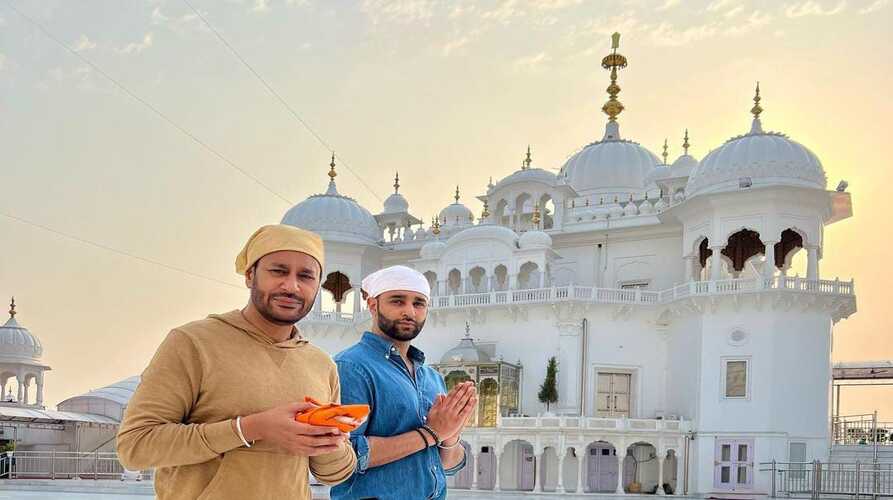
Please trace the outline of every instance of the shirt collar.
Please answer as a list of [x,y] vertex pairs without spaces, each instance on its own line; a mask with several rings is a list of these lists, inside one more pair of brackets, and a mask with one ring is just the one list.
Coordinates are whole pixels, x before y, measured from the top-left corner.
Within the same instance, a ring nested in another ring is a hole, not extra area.
[[[385,357],[389,358],[391,354],[399,352],[393,342],[372,332],[365,331],[360,342],[368,346],[377,352],[381,352]],[[408,352],[408,356],[412,361],[424,364],[425,360],[425,356],[424,352],[414,346],[410,345]]]

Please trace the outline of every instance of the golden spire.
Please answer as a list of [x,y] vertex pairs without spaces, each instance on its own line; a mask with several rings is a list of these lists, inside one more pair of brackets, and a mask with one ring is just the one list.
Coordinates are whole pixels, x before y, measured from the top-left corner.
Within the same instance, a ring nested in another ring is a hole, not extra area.
[[688,155],[688,150],[690,146],[688,129],[686,127],[685,131],[683,147],[685,156],[686,155]]
[[487,187],[490,188],[494,187],[492,176],[489,177],[489,182]]
[[529,169],[532,162],[530,145],[528,145],[526,154],[526,158],[524,159],[522,169],[527,170],[525,169]]
[[751,112],[756,120],[760,120],[760,115],[764,109],[759,104],[761,100],[760,95],[759,82],[756,83],[755,95],[753,99],[755,104],[751,110]]
[[330,164],[330,170],[328,174],[328,175],[333,182],[336,176],[337,176],[337,172],[335,170],[336,163],[335,162],[335,154],[333,151]]
[[483,210],[481,215],[482,219],[487,219],[490,215],[488,208],[488,203],[487,199],[484,199],[483,206]]
[[665,165],[667,165],[668,153],[668,146],[667,139],[666,137],[663,146],[663,153],[662,151],[663,163]]
[[456,203],[459,203],[460,197],[459,191],[459,187],[457,184],[454,198]]
[[15,300],[12,296],[11,300],[9,313],[11,318],[12,318],[16,315],[15,306]]
[[440,230],[440,223],[438,218],[434,216],[432,224],[433,229],[432,231],[434,235],[439,235],[441,231]]
[[395,189],[395,195],[398,191],[400,186],[399,181],[399,172],[396,172],[395,175],[395,182],[393,186]]
[[609,116],[609,122],[615,122],[618,115],[623,111],[624,107],[617,97],[621,90],[617,83],[617,70],[627,67],[627,59],[622,55],[616,52],[619,47],[620,34],[615,32],[612,36],[612,53],[603,58],[602,63],[602,67],[611,71],[610,75],[611,83],[606,89],[609,95],[609,99],[602,108],[603,112]]
[[535,203],[534,208],[533,214],[531,220],[531,221],[537,229],[541,220],[541,215],[540,213],[539,202]]

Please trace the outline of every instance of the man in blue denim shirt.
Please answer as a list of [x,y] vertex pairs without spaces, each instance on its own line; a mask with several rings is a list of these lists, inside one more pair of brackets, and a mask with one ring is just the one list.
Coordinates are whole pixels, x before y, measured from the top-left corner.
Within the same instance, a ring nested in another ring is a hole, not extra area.
[[372,318],[372,331],[365,332],[360,342],[335,356],[340,378],[342,404],[368,404],[372,408],[368,420],[351,434],[350,440],[357,454],[357,468],[352,477],[331,490],[331,499],[379,500],[442,499],[446,497],[445,476],[457,473],[467,464],[464,449],[459,442],[460,434],[477,403],[476,390],[471,382],[459,384],[448,394],[442,376],[425,363],[424,353],[410,344],[424,326],[430,290],[427,279],[415,270],[402,266],[394,266],[374,273],[363,280],[362,286]]

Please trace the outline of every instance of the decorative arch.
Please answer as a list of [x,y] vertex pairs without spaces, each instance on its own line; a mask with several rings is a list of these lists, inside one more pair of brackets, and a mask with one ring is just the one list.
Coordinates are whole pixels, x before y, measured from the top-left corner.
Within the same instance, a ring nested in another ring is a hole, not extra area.
[[484,268],[480,266],[476,266],[468,271],[467,286],[467,292],[474,293],[480,293],[485,292],[487,287],[486,278],[486,272]]
[[503,291],[509,289],[509,281],[508,270],[507,266],[503,264],[500,264],[494,267],[492,278],[493,280],[493,289],[499,291]]
[[342,303],[345,295],[353,286],[347,276],[339,271],[335,271],[328,274],[321,287],[331,293],[335,302]]
[[430,270],[423,273],[423,274],[428,282],[430,288],[434,296],[438,295],[438,289],[437,272]]
[[783,270],[789,268],[794,255],[804,246],[804,238],[802,234],[796,230],[789,228],[782,231],[780,241],[774,245],[774,259],[776,267]]
[[454,295],[461,293],[462,279],[462,275],[460,270],[454,268],[449,271],[447,279],[447,285],[449,293]]
[[720,253],[729,259],[730,269],[738,273],[742,271],[747,260],[756,255],[761,254],[765,254],[765,246],[761,240],[758,232],[747,228],[738,231],[729,236],[725,247]]
[[519,267],[518,280],[518,288],[520,289],[539,288],[539,280],[541,271],[538,264],[532,261],[527,261]]
[[556,211],[555,207],[555,203],[551,195],[547,193],[540,196],[539,205],[541,213],[541,228],[545,230],[554,228],[554,219]]

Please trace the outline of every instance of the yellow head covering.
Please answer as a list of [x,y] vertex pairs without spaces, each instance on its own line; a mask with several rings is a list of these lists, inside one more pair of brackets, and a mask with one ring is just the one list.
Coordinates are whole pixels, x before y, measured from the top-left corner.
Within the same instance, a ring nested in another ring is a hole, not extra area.
[[277,225],[266,225],[257,230],[249,239],[235,261],[235,269],[238,274],[243,275],[262,257],[268,254],[279,251],[286,250],[301,252],[313,257],[320,265],[321,270],[324,265],[324,249],[321,237],[315,233],[289,225],[279,224]]

